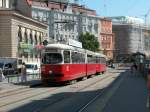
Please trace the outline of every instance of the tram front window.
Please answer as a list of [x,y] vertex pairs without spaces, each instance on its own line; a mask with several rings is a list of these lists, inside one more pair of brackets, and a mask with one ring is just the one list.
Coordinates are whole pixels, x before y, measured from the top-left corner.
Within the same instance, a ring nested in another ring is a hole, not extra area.
[[62,58],[61,54],[57,53],[46,53],[43,58],[42,62],[44,63],[42,64],[58,64],[62,62]]

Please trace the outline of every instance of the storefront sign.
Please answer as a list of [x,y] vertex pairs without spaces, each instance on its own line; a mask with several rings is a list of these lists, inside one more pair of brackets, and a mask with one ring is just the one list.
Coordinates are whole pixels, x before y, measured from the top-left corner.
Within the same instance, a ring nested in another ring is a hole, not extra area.
[[20,48],[23,49],[33,49],[33,45],[31,44],[24,43],[20,43]]

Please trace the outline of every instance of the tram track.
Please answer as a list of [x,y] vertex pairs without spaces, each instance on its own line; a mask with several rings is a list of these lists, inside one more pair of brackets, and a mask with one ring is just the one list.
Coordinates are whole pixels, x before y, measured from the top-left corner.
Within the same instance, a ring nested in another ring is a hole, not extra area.
[[79,89],[76,91],[73,92],[75,93],[70,93],[67,97],[63,98],[65,97],[60,98],[53,102],[45,105],[40,108],[39,108],[33,111],[38,112],[44,112],[47,108],[48,106],[53,105],[64,100],[68,99],[72,97],[77,93],[82,91],[95,85],[98,83],[100,83],[100,81],[104,81],[106,79],[107,82],[108,78],[112,77],[111,76],[107,76],[103,78],[99,80],[98,80],[95,82],[88,84],[90,85],[84,86],[84,87]]
[[19,94],[25,92],[35,90],[31,88],[22,88],[20,89],[19,89],[11,91],[5,92],[0,94],[0,98],[8,97],[9,96]]
[[[85,110],[91,106],[89,105],[92,105],[96,100],[101,98],[103,96],[101,95],[105,95],[103,94],[110,90],[110,87],[109,88],[101,90],[102,91],[99,91],[97,95],[96,95],[89,101],[77,111],[75,112],[88,112]],[[113,91],[111,95],[108,97],[112,97],[111,96],[119,87],[121,83],[124,79],[125,76],[121,77],[121,76],[118,77],[121,79],[117,79],[120,81],[116,82],[114,83],[116,84],[110,85],[112,86],[111,89]],[[103,108],[105,107],[105,105],[104,103],[99,112],[102,112],[100,111],[104,109]],[[109,100],[109,99],[110,98],[106,99]],[[106,104],[106,101],[105,102]]]
[[[10,102],[0,105],[0,107],[8,106],[9,105],[20,102],[26,100],[31,99],[33,96],[34,98],[43,94],[46,94],[54,91],[60,89],[64,88],[62,87],[60,88],[53,88],[53,89],[41,92],[40,92],[37,94],[30,95],[27,97],[21,98],[18,100]],[[67,98],[67,99],[71,97],[76,93],[81,91],[94,85],[101,81],[102,81],[110,77],[111,77],[111,75],[107,75],[109,76],[106,76],[102,78],[101,79],[96,81],[96,82],[91,83],[87,85],[82,88],[79,89],[72,94],[70,94]],[[58,98],[60,99],[54,101],[54,102],[49,103],[37,109],[39,110],[36,110],[37,112],[43,110],[43,108],[45,108],[50,105],[52,105],[56,103],[65,99],[66,99],[66,97],[64,98],[63,96],[62,98]],[[11,97],[12,96],[16,94],[14,92],[13,95],[11,93]],[[70,85],[67,87],[71,87],[70,88],[74,85]],[[18,92],[18,94],[20,93],[22,92]],[[29,89],[28,91],[30,91]]]
[[102,96],[102,95],[105,91],[106,90],[101,90],[100,93],[95,96],[87,103],[81,108],[76,112],[82,112],[92,103],[98,98],[101,96]]
[[[15,103],[28,99],[33,97],[38,96],[45,93],[54,91],[55,90],[60,89],[58,88],[53,88],[53,89],[41,92],[40,92],[37,94],[30,95],[27,97],[21,98],[18,100],[6,103],[3,103],[2,106],[0,102],[0,107],[2,107]],[[19,92],[22,93],[27,94],[24,92],[29,92],[31,90],[27,90],[29,91]],[[18,98],[20,94],[18,92],[19,95],[17,95]],[[10,96],[16,95],[17,94],[14,94]],[[0,100],[2,99],[1,97]],[[44,90],[44,89],[43,88],[43,90]],[[35,91],[35,90],[34,89],[34,91]],[[33,92],[33,91],[32,90],[32,92]]]

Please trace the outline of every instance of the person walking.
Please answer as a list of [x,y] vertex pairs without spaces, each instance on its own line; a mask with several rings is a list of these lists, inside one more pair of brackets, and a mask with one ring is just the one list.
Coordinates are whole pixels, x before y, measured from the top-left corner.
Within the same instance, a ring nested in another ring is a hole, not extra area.
[[130,69],[131,73],[135,73],[137,70],[137,65],[134,63],[131,67]]
[[150,70],[148,70],[147,77],[147,83],[148,93],[147,102],[147,106],[150,110]]
[[5,77],[1,68],[0,69],[0,82],[2,82],[5,78]]
[[21,82],[26,82],[27,81],[27,77],[26,66],[24,62],[23,61],[21,68]]

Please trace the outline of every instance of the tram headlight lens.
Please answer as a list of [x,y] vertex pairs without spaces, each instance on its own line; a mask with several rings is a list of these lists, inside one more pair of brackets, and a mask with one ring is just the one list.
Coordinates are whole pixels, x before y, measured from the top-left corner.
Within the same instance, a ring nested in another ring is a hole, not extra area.
[[49,74],[52,74],[54,72],[51,70],[50,69]]

